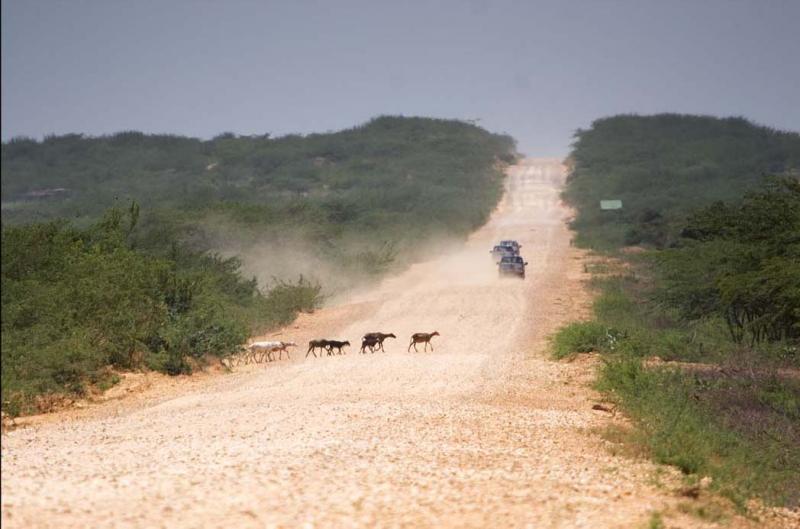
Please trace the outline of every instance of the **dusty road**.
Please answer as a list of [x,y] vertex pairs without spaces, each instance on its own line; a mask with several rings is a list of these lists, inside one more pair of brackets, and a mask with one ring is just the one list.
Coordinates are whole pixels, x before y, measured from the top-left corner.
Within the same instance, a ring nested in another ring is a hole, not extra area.
[[[292,361],[252,367],[144,399],[105,407],[87,417],[70,418],[14,431],[4,437],[2,451],[2,527],[543,527],[644,527],[653,511],[672,510],[677,499],[653,480],[654,466],[613,455],[595,430],[612,420],[608,414],[590,409],[597,398],[586,386],[593,373],[589,359],[560,364],[547,359],[546,337],[563,322],[577,317],[587,304],[580,253],[571,248],[558,193],[564,177],[562,165],[553,160],[529,160],[511,169],[506,198],[490,223],[449,255],[416,266],[372,291],[301,319],[280,336],[302,343],[316,337],[336,337],[354,342],[348,355],[317,359],[295,354]],[[527,281],[498,279],[488,251],[493,240],[517,238],[530,265]],[[363,333],[376,330],[396,333],[399,339],[386,341],[387,352],[359,356],[357,340]],[[436,330],[442,335],[434,339],[435,352],[406,353],[410,333]],[[699,521],[678,516],[679,527],[700,525]]]

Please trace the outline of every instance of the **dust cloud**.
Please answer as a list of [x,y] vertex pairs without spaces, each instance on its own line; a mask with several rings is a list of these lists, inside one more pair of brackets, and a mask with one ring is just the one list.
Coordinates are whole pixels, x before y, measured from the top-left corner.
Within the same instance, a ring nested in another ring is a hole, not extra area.
[[[452,254],[454,275],[468,275],[473,273],[466,269],[475,264],[468,258],[459,256],[463,251],[464,238],[434,233],[423,240],[404,239],[394,242],[374,242],[362,240],[356,236],[346,237],[337,242],[333,253],[310,240],[301,230],[258,234],[238,228],[230,222],[220,220],[206,227],[205,242],[224,258],[237,257],[242,263],[242,276],[256,278],[262,291],[267,291],[278,282],[294,283],[302,279],[321,285],[325,305],[334,304],[357,296],[361,292],[371,289],[385,277],[401,272],[414,264]],[[390,256],[384,266],[376,269],[371,263],[370,254],[380,255],[384,253]]]

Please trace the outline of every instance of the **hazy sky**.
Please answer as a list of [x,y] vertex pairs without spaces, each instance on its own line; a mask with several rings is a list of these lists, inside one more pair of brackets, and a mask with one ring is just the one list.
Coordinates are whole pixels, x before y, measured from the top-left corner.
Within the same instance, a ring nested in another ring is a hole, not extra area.
[[800,0],[460,1],[294,1],[6,0],[2,1],[2,138],[72,132],[101,134],[124,130],[177,133],[207,138],[226,130],[241,134],[327,131],[353,126],[381,113],[477,119],[483,127],[517,137],[522,151],[532,155],[565,155],[573,131],[597,118],[616,113],[650,113],[666,111],[742,116],[776,128],[800,130]]

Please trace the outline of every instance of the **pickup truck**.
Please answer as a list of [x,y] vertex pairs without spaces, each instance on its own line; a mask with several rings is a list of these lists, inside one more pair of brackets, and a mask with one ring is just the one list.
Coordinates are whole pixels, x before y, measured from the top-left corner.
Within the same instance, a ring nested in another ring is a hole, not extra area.
[[499,276],[503,277],[509,275],[513,275],[523,279],[525,278],[525,267],[528,263],[519,255],[510,255],[502,257],[498,265]]
[[513,248],[516,253],[519,254],[519,253],[521,246],[516,240],[504,240],[500,241],[499,246],[509,247]]
[[509,246],[495,245],[490,252],[496,263],[499,263],[502,258],[508,256],[515,256],[519,254],[513,247]]

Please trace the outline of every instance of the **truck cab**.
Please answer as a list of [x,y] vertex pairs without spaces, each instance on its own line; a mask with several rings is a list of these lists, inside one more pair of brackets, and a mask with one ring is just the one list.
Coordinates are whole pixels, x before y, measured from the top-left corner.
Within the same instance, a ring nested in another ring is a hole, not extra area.
[[520,250],[521,246],[516,240],[503,240],[498,244],[501,246],[513,248],[514,252],[515,251],[518,255]]
[[496,263],[499,263],[503,257],[509,256],[513,256],[517,255],[517,251],[513,247],[509,246],[496,245],[490,252]]
[[525,278],[525,268],[528,263],[519,255],[508,255],[501,258],[500,262],[498,264],[498,269],[500,277],[511,275],[519,277],[523,279]]

